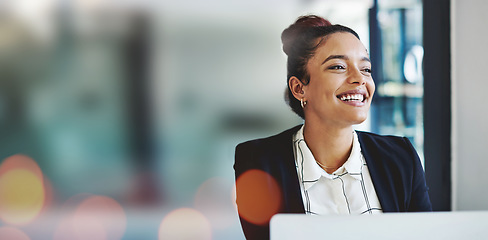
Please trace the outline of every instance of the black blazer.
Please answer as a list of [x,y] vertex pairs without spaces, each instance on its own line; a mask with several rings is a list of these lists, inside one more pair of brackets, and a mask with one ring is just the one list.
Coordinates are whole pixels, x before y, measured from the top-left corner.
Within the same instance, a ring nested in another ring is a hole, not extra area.
[[[387,136],[382,136],[370,133],[357,131],[362,153],[366,161],[383,212],[407,212],[432,211],[424,174],[418,155],[408,139],[403,137]],[[251,169],[258,169],[266,172],[271,175],[281,188],[281,200],[279,213],[305,213],[295,163],[292,139],[301,126],[300,125],[276,135],[266,138],[253,140],[240,144],[236,147],[234,168],[237,181],[240,175]],[[242,228],[247,239],[269,239],[269,223],[262,225],[256,225],[248,221],[240,215]],[[241,192],[237,183],[236,193],[238,209],[240,214],[239,204],[240,198],[244,199],[247,192]],[[268,183],[264,182],[260,185],[266,187]]]

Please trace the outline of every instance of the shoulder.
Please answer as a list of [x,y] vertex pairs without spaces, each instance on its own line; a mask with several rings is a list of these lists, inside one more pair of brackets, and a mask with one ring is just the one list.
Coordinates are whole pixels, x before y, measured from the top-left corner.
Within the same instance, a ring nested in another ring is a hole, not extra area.
[[382,135],[366,132],[357,131],[359,141],[361,146],[361,150],[365,158],[371,162],[376,162],[388,165],[393,164],[399,166],[410,167],[418,163],[418,155],[408,138],[388,135]]
[[237,168],[241,166],[247,168],[261,168],[265,165],[270,165],[274,162],[280,161],[281,162],[285,159],[293,158],[293,147],[292,140],[293,136],[299,129],[302,125],[299,125],[272,136],[264,138],[255,139],[238,144],[235,151],[235,163],[234,168]]
[[236,155],[238,151],[247,150],[272,149],[278,147],[284,147],[282,146],[288,142],[292,143],[291,142],[293,136],[299,129],[302,125],[299,125],[292,128],[286,130],[278,134],[264,138],[262,138],[251,140],[238,144],[236,148]]
[[379,147],[385,149],[389,149],[393,148],[395,149],[399,147],[401,148],[405,147],[409,147],[411,145],[409,140],[405,137],[396,136],[390,135],[381,135],[373,133],[368,132],[356,131],[359,139],[360,143],[366,147],[370,147],[374,146]]

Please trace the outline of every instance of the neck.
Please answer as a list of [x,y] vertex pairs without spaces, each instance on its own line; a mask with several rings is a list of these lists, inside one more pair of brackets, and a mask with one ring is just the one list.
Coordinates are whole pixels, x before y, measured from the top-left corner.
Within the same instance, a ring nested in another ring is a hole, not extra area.
[[330,127],[314,124],[307,124],[306,121],[303,132],[305,141],[312,153],[315,159],[324,170],[329,173],[333,172],[343,165],[347,160],[350,154],[352,147],[353,137],[352,126],[342,128]]

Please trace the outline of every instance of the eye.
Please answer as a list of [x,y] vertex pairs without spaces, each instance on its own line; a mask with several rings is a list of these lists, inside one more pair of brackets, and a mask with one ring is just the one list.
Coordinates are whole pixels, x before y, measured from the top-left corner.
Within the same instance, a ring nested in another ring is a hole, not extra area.
[[331,66],[327,69],[336,70],[345,69],[345,67],[341,65],[334,65],[332,66]]
[[372,72],[371,68],[365,68],[362,70],[366,73],[371,74]]

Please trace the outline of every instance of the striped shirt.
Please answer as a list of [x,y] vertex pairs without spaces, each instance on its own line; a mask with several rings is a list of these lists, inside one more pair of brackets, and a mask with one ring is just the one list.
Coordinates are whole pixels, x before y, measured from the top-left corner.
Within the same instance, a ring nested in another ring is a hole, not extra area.
[[376,194],[367,165],[361,152],[360,144],[358,140],[356,132],[354,132],[352,151],[346,162],[332,174],[328,173],[317,164],[310,150],[304,140],[302,127],[293,137],[296,167],[302,193],[302,197],[306,213],[315,215],[338,214],[374,214],[382,212],[380,203]]

